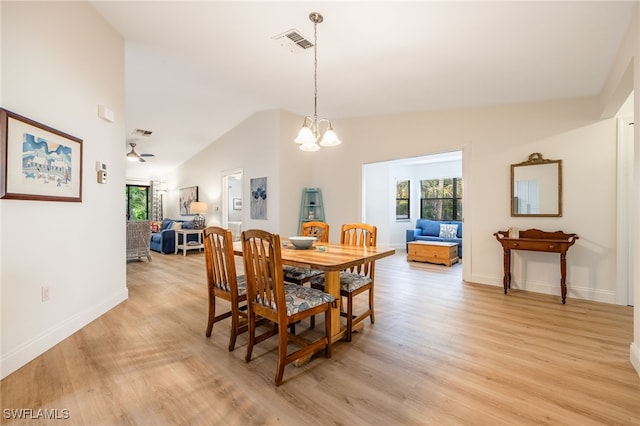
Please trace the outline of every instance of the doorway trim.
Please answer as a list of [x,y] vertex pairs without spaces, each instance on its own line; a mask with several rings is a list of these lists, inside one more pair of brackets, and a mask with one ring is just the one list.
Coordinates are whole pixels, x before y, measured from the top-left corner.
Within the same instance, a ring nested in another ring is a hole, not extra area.
[[241,181],[243,197],[244,199],[244,182],[242,181],[243,171],[242,167],[241,168],[228,170],[222,172],[222,185],[221,210],[222,208],[221,217],[221,223],[222,227],[228,229],[229,227],[229,178],[239,176]]
[[634,167],[634,147],[632,118],[622,117],[617,119],[617,170],[616,175],[617,185],[616,210],[617,214],[616,263],[616,303],[622,305],[633,305],[633,286],[634,280],[632,256],[633,249],[631,235],[629,231],[632,227],[632,211],[634,195],[633,175]]

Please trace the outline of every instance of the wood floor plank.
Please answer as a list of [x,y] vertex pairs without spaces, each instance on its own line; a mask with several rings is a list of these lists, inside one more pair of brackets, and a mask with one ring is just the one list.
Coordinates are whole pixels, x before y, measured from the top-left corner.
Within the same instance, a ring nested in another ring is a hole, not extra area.
[[[2,424],[137,425],[360,425],[436,425],[640,425],[640,378],[629,362],[629,346],[633,337],[633,308],[571,299],[563,306],[558,297],[515,290],[504,296],[501,288],[461,282],[461,263],[448,267],[406,261],[404,252],[376,263],[376,323],[355,334],[352,343],[336,342],[331,360],[318,354],[302,367],[287,366],[282,387],[273,386],[278,346],[275,338],[255,346],[253,361],[245,363],[246,335],[239,336],[235,352],[227,352],[229,320],[215,324],[211,338],[206,338],[207,306],[204,254],[191,252],[186,256],[153,254],[153,262],[129,262],[127,268],[129,299],[0,382]],[[68,409],[69,420],[7,419],[5,409]],[[306,330],[306,321],[298,327],[298,333],[318,333],[324,330],[321,317],[315,330]],[[225,310],[227,305],[221,301],[216,309]],[[364,297],[355,304],[364,307]]]

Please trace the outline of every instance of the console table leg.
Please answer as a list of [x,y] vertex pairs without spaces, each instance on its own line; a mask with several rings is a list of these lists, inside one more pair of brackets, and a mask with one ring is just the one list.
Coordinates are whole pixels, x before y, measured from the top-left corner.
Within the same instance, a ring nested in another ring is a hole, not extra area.
[[510,287],[511,282],[510,267],[511,262],[510,261],[510,250],[504,250],[504,275],[503,280],[504,294],[507,294]]
[[561,276],[561,289],[562,303],[565,304],[566,302],[566,295],[567,291],[566,286],[566,252],[561,252],[560,260]]

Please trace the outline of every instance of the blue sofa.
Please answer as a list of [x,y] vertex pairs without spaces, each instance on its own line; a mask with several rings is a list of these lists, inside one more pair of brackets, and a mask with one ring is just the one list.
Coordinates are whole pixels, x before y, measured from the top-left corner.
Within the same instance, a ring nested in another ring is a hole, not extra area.
[[[182,223],[182,229],[194,229],[194,224],[192,220],[188,221],[173,219],[163,219],[162,224],[159,231],[151,233],[150,249],[163,254],[171,253],[175,253],[175,242],[176,234],[174,229],[171,229],[174,222],[178,222]],[[193,234],[187,236],[187,241],[197,241],[198,235]],[[179,243],[182,244],[182,235],[179,235]]]
[[[458,257],[462,258],[462,222],[453,220],[437,221],[425,219],[418,219],[416,223],[416,229],[406,229],[406,243],[414,241],[433,241],[457,243],[458,245]],[[455,237],[441,237],[441,229],[440,224],[458,224]]]

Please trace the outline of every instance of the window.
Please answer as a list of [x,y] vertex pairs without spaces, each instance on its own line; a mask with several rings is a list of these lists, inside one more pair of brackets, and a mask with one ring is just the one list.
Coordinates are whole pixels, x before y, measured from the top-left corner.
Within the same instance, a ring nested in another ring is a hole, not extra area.
[[420,217],[424,219],[441,220],[462,220],[462,178],[445,178],[443,179],[437,179],[421,180],[421,197],[420,201],[421,205],[420,213]]
[[126,185],[127,209],[127,216],[128,220],[145,220],[149,219],[150,203],[150,193],[149,186]]
[[396,220],[402,220],[410,218],[410,180],[402,180],[396,182]]

